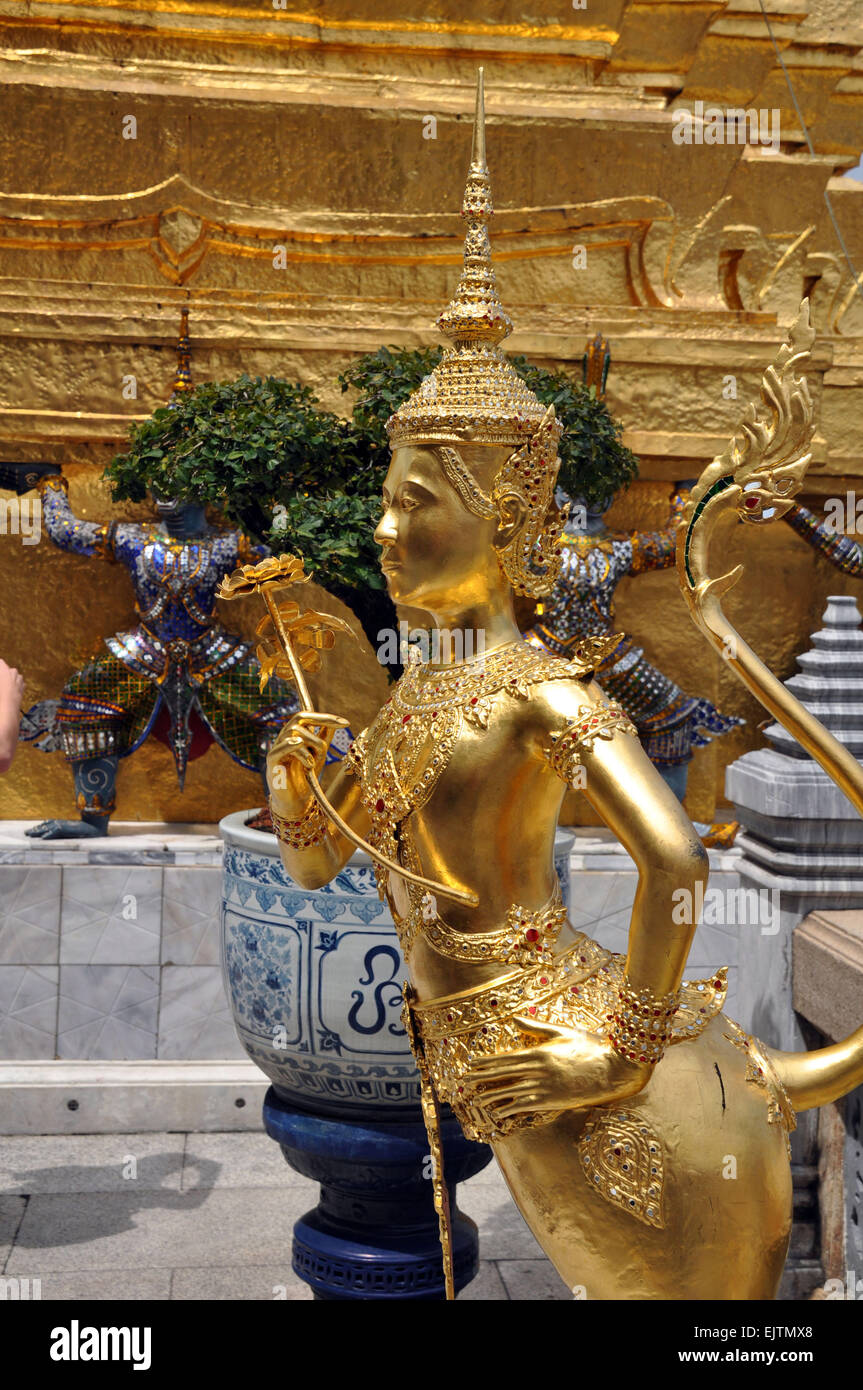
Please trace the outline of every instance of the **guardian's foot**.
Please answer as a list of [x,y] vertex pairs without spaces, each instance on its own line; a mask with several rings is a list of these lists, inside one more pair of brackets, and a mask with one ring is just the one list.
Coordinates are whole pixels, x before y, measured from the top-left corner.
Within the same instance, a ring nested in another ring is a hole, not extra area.
[[25,831],[26,836],[47,840],[89,838],[99,838],[107,835],[107,821],[101,826],[78,820],[50,819],[37,824]]

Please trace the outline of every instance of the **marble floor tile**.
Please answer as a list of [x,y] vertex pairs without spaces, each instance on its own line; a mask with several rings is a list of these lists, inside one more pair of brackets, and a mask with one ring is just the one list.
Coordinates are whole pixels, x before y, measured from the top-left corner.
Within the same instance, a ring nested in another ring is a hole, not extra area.
[[204,1267],[178,1267],[173,1272],[170,1299],[177,1301],[213,1300],[218,1301],[264,1301],[278,1303],[284,1301],[313,1301],[312,1289],[293,1273],[289,1249],[282,1263],[266,1265],[216,1268]]
[[631,907],[601,919],[594,923],[589,935],[604,948],[613,952],[625,953],[627,949],[631,918]]
[[574,1297],[548,1259],[543,1258],[535,1260],[500,1260],[497,1265],[508,1299],[526,1301],[572,1301]]
[[63,872],[60,948],[60,964],[91,965],[148,965],[159,963],[160,950],[162,871],[155,867],[121,866],[66,867]]
[[498,1263],[482,1258],[482,1241],[481,1239],[479,1269],[477,1275],[457,1296],[457,1301],[506,1301],[509,1296],[500,1274]]
[[71,1303],[86,1301],[166,1301],[170,1297],[171,1271],[167,1269],[142,1269],[134,1265],[127,1270],[49,1272],[41,1275],[41,1301],[61,1301]]
[[[37,1136],[23,1135],[0,1137],[0,1191],[30,1195],[37,1193],[122,1192],[146,1190],[180,1189],[185,1136],[154,1133]],[[218,1164],[202,1159],[203,1172],[213,1181]]]
[[701,923],[697,928],[693,942],[691,956],[709,964],[710,968],[718,968],[723,965],[737,964],[739,949],[739,932],[752,929]]
[[602,914],[603,919],[623,910],[630,910],[634,901],[639,876],[635,873],[623,872],[618,872],[611,875],[612,881]]
[[517,1209],[506,1188],[498,1189],[491,1185],[473,1185],[468,1183],[459,1185],[457,1199],[458,1208],[474,1220],[479,1228],[481,1253],[484,1258],[492,1260],[517,1259],[544,1259],[542,1251]]
[[58,969],[57,965],[0,965],[0,1060],[51,1059],[56,1056]]
[[56,964],[58,960],[60,911],[61,868],[54,866],[37,867],[2,865],[0,869],[0,963],[29,965]]
[[0,1194],[0,1271],[5,1271],[5,1267],[26,1208],[26,1198],[19,1195],[12,1195]]
[[606,903],[611,892],[616,875],[612,873],[576,870],[571,873],[569,917],[574,926],[590,935],[595,922],[603,916],[606,910]]
[[162,991],[159,1027],[158,1058],[163,1059],[224,1059],[241,1058],[246,1055],[234,1028],[230,1006],[226,999],[220,966],[167,966],[162,967]]
[[206,1133],[190,1134],[187,1139],[182,1178],[183,1191],[207,1187],[282,1188],[288,1186],[305,1190],[308,1194],[310,1207],[316,1203],[319,1188],[316,1183],[298,1173],[287,1164],[277,1143],[264,1133],[239,1132],[235,1133]]
[[220,960],[219,931],[222,874],[220,868],[177,868],[168,866],[164,871],[163,898],[162,963],[176,965],[218,965]]
[[154,1269],[175,1267],[193,1251],[197,1267],[214,1269],[261,1265],[290,1269],[293,1224],[309,1207],[306,1193],[287,1188],[280,1190],[257,1189],[251,1201],[248,1190],[155,1191],[33,1195],[29,1200],[7,1263],[7,1273],[33,1277],[53,1271]]
[[123,1060],[155,1058],[159,993],[159,966],[109,965],[62,965],[60,972],[60,989],[58,1027],[58,1054],[61,1058],[83,1060]]

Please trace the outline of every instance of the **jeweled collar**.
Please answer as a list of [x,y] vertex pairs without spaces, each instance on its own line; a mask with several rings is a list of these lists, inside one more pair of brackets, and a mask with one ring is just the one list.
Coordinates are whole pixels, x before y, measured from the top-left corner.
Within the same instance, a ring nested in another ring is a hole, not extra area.
[[[429,663],[419,663],[409,667],[395,689],[393,699],[396,705],[406,711],[423,710],[436,711],[459,706],[478,705],[483,699],[503,690],[517,698],[529,698],[530,686],[548,680],[582,678],[591,673],[603,654],[590,641],[580,644],[568,659],[551,655],[523,639],[517,639],[508,644],[464,661],[445,666],[434,666]],[[601,639],[600,644],[604,649],[608,644],[607,639]],[[612,639],[611,645],[616,645],[619,635]]]

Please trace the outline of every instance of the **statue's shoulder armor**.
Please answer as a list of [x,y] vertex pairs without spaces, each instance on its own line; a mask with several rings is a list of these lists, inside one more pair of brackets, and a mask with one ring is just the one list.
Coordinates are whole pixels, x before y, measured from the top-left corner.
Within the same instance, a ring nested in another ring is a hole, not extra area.
[[150,532],[153,528],[146,524],[131,522],[119,522],[111,524],[110,543],[110,550],[114,559],[124,563],[132,563],[142,551],[151,538]]

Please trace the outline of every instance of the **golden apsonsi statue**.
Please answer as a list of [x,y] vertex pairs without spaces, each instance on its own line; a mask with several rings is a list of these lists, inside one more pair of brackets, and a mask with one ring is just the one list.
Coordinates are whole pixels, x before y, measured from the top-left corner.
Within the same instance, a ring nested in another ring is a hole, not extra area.
[[[542,594],[554,584],[562,516],[554,502],[559,426],[519,379],[499,347],[512,325],[497,295],[487,228],[493,207],[485,161],[481,76],[473,153],[463,207],[467,228],[463,271],[455,297],[438,322],[450,345],[442,361],[388,424],[392,453],[376,536],[391,598],[427,612],[450,645],[436,662],[410,666],[371,726],[361,734],[326,794],[341,819],[383,858],[412,872],[410,881],[379,863],[379,882],[394,915],[412,980],[405,1012],[424,1085],[424,1109],[437,1155],[436,1104],[449,1102],[468,1135],[488,1140],[527,1224],[568,1285],[583,1285],[589,1299],[770,1299],[781,1277],[791,1225],[791,1182],[787,1137],[796,1111],[833,1100],[863,1081],[863,1028],[844,1043],[807,1055],[780,1054],[746,1035],[722,1014],[726,977],[681,983],[696,922],[676,922],[672,894],[707,881],[707,856],[685,812],[647,757],[623,711],[607,702],[591,674],[607,643],[586,644],[569,660],[550,657],[522,641],[513,614],[512,593]],[[720,512],[757,520],[781,511],[801,482],[812,427],[808,393],[793,368],[812,340],[804,315],[764,384],[770,422],[751,409],[743,438],[707,470],[680,524],[682,581],[694,618],[754,691],[863,807],[861,769],[771,676],[726,623],[717,598],[737,576],[710,581],[706,568],[707,536]],[[572,928],[561,906],[552,860],[554,834],[565,789],[575,781],[636,861],[639,878],[626,957],[615,956]],[[287,723],[269,755],[271,805],[287,872],[307,888],[329,882],[354,850],[311,792],[337,717],[306,710]],[[459,661],[458,637],[471,629],[485,631],[485,655]],[[439,1180],[435,1186],[446,1248],[446,1199]],[[729,1154],[736,1159],[737,1181],[724,1178]]]

